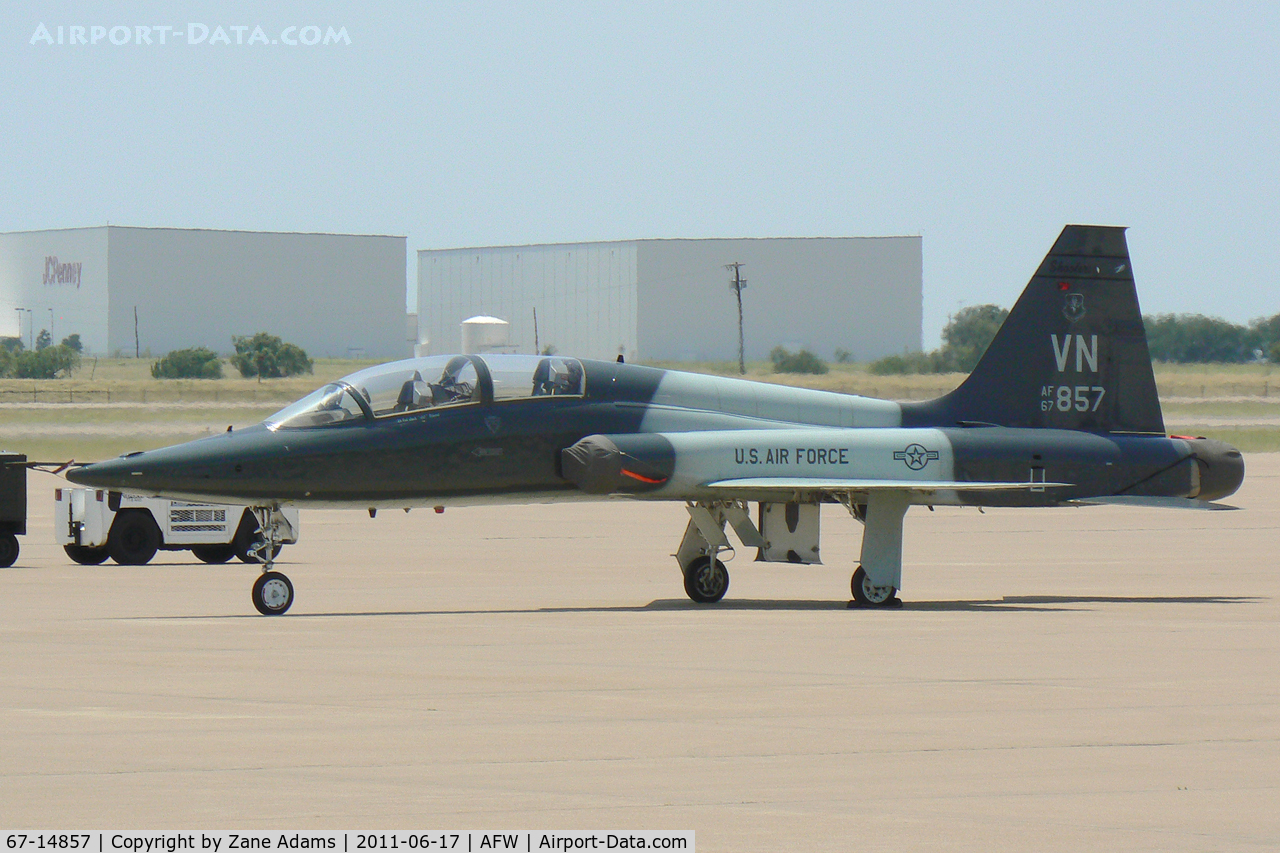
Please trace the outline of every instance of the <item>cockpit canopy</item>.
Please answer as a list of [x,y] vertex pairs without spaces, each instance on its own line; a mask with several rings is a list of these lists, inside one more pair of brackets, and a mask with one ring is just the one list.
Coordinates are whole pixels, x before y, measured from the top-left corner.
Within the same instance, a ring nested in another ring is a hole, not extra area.
[[384,364],[362,370],[322,387],[266,419],[265,424],[273,430],[323,427],[346,423],[369,422],[376,419],[429,409],[550,396],[582,396],[586,382],[582,365],[577,359],[555,356],[507,355],[458,355],[417,358]]

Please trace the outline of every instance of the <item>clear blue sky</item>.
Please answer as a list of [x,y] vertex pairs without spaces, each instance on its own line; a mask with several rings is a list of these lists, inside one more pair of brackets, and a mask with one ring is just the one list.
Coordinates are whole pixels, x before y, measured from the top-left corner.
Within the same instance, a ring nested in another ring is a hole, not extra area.
[[[7,3],[0,13],[0,231],[104,224],[406,234],[411,278],[417,248],[663,237],[923,235],[926,347],[934,346],[947,314],[962,304],[1011,303],[1065,222],[1126,225],[1145,312],[1200,311],[1239,321],[1279,312],[1280,4],[1073,3],[1065,4],[722,4],[688,3],[497,4],[191,3]],[[57,28],[128,27],[91,45],[30,43],[42,23],[56,42]],[[351,44],[248,44],[256,26],[268,40],[304,39],[344,27]],[[138,26],[176,26],[166,43],[136,44]],[[209,28],[202,44],[185,43],[192,22]],[[231,43],[212,43],[221,25]]]

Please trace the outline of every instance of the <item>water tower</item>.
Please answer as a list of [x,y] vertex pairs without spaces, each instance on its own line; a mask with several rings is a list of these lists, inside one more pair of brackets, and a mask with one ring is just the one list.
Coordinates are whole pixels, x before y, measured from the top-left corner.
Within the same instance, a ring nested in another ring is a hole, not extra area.
[[461,353],[466,354],[481,354],[489,352],[511,352],[512,348],[509,342],[510,336],[510,323],[498,318],[483,315],[469,318],[461,322]]

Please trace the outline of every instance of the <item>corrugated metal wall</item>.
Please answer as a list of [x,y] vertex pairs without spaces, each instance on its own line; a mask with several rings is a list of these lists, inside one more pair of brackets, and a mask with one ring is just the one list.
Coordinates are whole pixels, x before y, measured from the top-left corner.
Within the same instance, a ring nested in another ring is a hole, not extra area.
[[[78,331],[88,351],[100,354],[134,355],[134,307],[138,307],[140,349],[158,357],[174,349],[205,346],[223,354],[233,350],[232,336],[265,331],[302,346],[312,357],[405,358],[412,350],[405,333],[406,238],[394,236],[277,233],[105,226],[98,228],[0,234],[0,307],[13,302],[8,315],[0,314],[0,334],[6,333],[5,316],[17,318],[13,307],[33,307],[35,328],[48,327],[50,306],[56,310],[55,338]],[[80,286],[40,284],[46,256],[83,263]]]
[[829,361],[840,348],[862,361],[920,348],[922,320],[922,259],[920,237],[884,238],[801,238],[666,240],[418,251],[419,337],[428,340],[431,354],[458,351],[460,321],[474,315],[492,315],[512,323],[512,344],[520,352],[533,352],[533,308],[537,308],[540,346],[581,357],[611,359],[622,349],[630,361],[737,361],[737,309],[724,265],[737,260],[745,264],[744,319],[747,358],[764,360],[773,347],[808,348]]
[[537,347],[554,346],[557,352],[591,358],[613,359],[621,352],[629,358],[636,357],[637,310],[636,246],[633,242],[562,245],[419,251],[419,333],[433,355],[460,350],[460,322],[475,315],[491,315],[511,323],[511,344],[516,352],[534,353],[534,309],[537,313]]
[[877,238],[786,238],[641,241],[640,245],[639,351],[644,359],[690,361],[736,361],[738,345],[737,303],[730,285],[732,274],[724,264],[742,262],[745,357],[755,361],[766,360],[774,347],[782,346],[793,352],[806,348],[825,360],[833,361],[837,348],[849,352],[857,362],[920,349],[922,330],[922,258],[920,237]]

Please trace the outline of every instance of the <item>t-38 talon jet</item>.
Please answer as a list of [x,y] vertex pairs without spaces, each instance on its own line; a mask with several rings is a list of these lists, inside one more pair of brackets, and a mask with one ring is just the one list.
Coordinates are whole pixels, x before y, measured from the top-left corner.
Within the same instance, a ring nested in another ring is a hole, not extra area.
[[723,598],[730,582],[719,553],[730,547],[725,524],[764,561],[818,563],[820,503],[839,503],[865,525],[860,565],[851,577],[854,600],[867,607],[899,604],[903,516],[911,505],[1044,507],[1104,503],[1206,508],[1239,488],[1245,470],[1240,452],[1219,441],[1166,435],[1122,227],[1066,226],[972,374],[955,391],[932,401],[903,403],[617,363],[521,355],[465,355],[416,358],[366,369],[323,387],[252,428],[72,469],[66,476],[75,483],[124,492],[256,505],[265,568],[252,593],[262,614],[283,614],[293,601],[293,586],[270,562],[281,505],[377,508],[555,501],[611,496],[684,502],[691,517],[676,555],[690,599],[707,604]]

